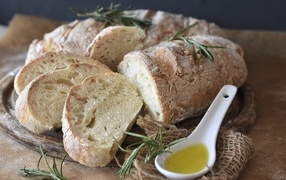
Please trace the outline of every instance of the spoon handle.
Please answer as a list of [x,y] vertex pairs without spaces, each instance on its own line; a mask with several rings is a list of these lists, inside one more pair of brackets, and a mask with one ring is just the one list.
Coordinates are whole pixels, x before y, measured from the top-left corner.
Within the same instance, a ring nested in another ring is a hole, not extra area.
[[195,139],[199,142],[206,142],[211,144],[215,144],[218,132],[219,129],[226,113],[237,92],[237,88],[235,86],[231,85],[226,85],[221,88],[221,89],[213,101],[211,105],[208,109],[201,121],[197,127],[194,131],[188,138],[191,138],[191,136],[195,136],[196,138]]

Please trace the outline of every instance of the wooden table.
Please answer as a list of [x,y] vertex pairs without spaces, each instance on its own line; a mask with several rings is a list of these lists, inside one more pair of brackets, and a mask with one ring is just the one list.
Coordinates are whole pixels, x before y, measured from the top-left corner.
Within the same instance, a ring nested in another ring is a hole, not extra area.
[[[256,95],[258,106],[258,112],[256,121],[247,134],[253,141],[255,149],[255,154],[249,161],[240,176],[238,180],[250,180],[255,179],[264,180],[281,180],[286,179],[286,80],[286,32],[273,32],[240,30],[226,30],[230,39],[241,45],[245,52],[245,58],[249,71],[248,82],[252,87]],[[40,154],[20,144],[14,140],[4,132],[0,130],[0,179],[20,179],[17,175],[16,170],[25,166],[30,167],[36,167],[37,161]],[[84,179],[119,179],[119,177],[114,175],[118,169],[116,168],[88,168],[76,163],[69,162],[65,162],[64,167],[64,174],[70,179],[76,179],[79,177],[84,177]],[[17,48],[5,47],[0,47],[0,77],[2,77],[16,66],[22,64],[26,54],[27,46],[17,46]]]

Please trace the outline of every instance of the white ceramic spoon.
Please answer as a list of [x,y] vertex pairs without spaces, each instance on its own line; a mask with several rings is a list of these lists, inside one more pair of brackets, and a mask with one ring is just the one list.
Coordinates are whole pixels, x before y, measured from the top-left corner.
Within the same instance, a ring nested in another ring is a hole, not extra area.
[[213,166],[216,160],[216,145],[217,135],[221,125],[223,119],[228,109],[236,94],[237,90],[236,86],[230,85],[225,85],[219,92],[209,108],[205,114],[201,121],[196,128],[187,138],[187,139],[169,148],[168,151],[175,152],[190,145],[203,143],[206,147],[208,152],[208,160],[206,165],[201,171],[194,173],[189,174],[185,174],[177,173],[166,170],[164,166],[166,158],[168,158],[172,153],[163,153],[159,155],[155,158],[155,165],[159,172],[165,176],[170,179],[184,180],[185,179],[194,179],[199,177],[203,175],[209,171]]

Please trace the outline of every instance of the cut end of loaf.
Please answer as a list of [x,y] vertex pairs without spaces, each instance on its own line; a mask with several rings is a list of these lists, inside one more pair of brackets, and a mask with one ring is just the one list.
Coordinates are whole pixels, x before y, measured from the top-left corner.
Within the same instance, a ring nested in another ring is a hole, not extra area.
[[157,86],[149,70],[146,66],[150,60],[144,53],[138,51],[134,51],[126,55],[121,63],[120,63],[118,67],[118,71],[136,86],[138,90],[142,97],[143,97],[147,112],[156,120],[160,121],[164,121],[164,114],[163,114],[161,105],[159,101],[160,97],[158,96],[157,87]]
[[90,167],[105,166],[113,159],[118,148],[114,140],[121,144],[125,137],[125,132],[131,128],[143,104],[142,99],[133,85],[121,75],[116,73],[110,73],[91,76],[85,79],[82,84],[75,86],[71,89],[66,101],[63,114],[62,123],[63,125],[62,130],[64,134],[64,146],[69,156],[80,163]]

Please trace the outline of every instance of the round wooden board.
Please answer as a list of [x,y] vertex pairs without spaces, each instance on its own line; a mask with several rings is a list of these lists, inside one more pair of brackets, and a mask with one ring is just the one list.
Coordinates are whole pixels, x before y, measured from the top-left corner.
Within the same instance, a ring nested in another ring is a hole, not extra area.
[[[18,72],[19,68],[17,68],[7,74],[0,82],[0,126],[3,130],[17,141],[25,145],[34,150],[39,151],[39,147],[41,146],[47,155],[58,158],[62,158],[66,153],[63,146],[62,139],[62,131],[51,131],[47,133],[43,134],[36,134],[32,132],[25,128],[20,124],[15,116],[14,109],[16,100],[18,96],[15,92],[13,87],[13,83],[15,75]],[[255,118],[256,112],[255,110],[256,106],[254,94],[248,84],[244,84],[239,90],[224,120],[223,125],[228,128],[235,128],[240,131],[246,131],[252,124]],[[200,120],[202,116],[198,117],[192,118],[183,121],[177,124],[178,127],[183,127],[187,129],[193,129],[197,124]],[[141,129],[135,124],[130,131],[143,133]],[[125,146],[137,140],[127,137],[124,142]],[[116,155],[119,159],[123,158],[123,153],[121,156],[120,153]],[[116,163],[114,161],[109,165],[113,165]],[[70,157],[66,159],[71,160]]]
[[16,68],[1,79],[0,84],[0,126],[5,132],[11,136],[16,140],[21,143],[39,152],[40,145],[46,152],[47,150],[47,154],[54,157],[61,158],[65,155],[65,151],[63,146],[62,139],[61,131],[55,132],[57,131],[52,131],[46,134],[36,134],[30,131],[24,127],[20,124],[15,116],[14,108],[16,100],[18,96],[14,90],[13,85],[14,78],[19,69],[20,68]]

